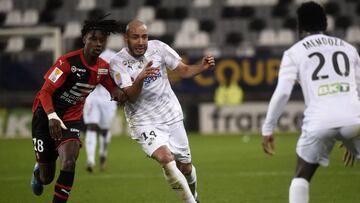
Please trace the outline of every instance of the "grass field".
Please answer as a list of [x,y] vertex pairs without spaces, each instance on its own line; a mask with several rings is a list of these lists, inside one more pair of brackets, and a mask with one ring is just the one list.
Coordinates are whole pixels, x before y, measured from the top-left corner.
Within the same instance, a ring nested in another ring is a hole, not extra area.
[[[288,187],[293,174],[295,163],[295,147],[297,136],[293,135],[277,136],[276,145],[276,155],[272,157],[263,154],[260,144],[261,136],[199,136],[195,134],[190,134],[190,141],[193,157],[193,161],[197,168],[198,176],[199,195],[202,203],[287,203]],[[180,202],[174,193],[165,182],[158,164],[146,157],[137,144],[128,137],[115,137],[110,147],[108,170],[104,172],[95,171],[92,175],[85,171],[85,150],[82,149],[78,163],[74,186],[69,202],[74,203],[171,203]],[[14,139],[10,140],[0,140],[0,203],[48,203],[52,201],[53,184],[46,187],[43,195],[39,197],[33,195],[29,186],[34,160],[31,139]],[[355,203],[360,202],[360,177],[359,164],[352,168],[345,168],[341,162],[342,150],[335,147],[332,153],[330,166],[326,168],[320,168],[311,183],[311,203]]]

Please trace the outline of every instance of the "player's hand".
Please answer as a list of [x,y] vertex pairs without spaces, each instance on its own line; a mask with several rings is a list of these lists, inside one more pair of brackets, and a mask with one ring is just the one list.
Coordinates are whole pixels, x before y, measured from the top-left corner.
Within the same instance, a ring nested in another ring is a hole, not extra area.
[[[354,165],[355,159],[355,155],[352,153],[345,147],[345,151],[343,155],[343,161],[345,166],[349,166],[352,167]],[[343,143],[338,147],[343,148],[344,146],[344,144]]]
[[202,62],[202,67],[205,69],[209,69],[211,67],[215,66],[215,59],[212,55],[208,55],[208,56],[203,57]]
[[266,154],[273,155],[276,153],[274,151],[275,147],[274,143],[274,139],[273,135],[268,135],[270,136],[263,136],[262,145],[263,149]]
[[48,114],[49,124],[49,128],[50,136],[56,141],[60,141],[62,137],[62,129],[65,129],[66,131],[67,127],[64,124],[62,120],[59,118],[55,112],[53,112]]
[[148,77],[153,77],[157,76],[158,72],[159,74],[160,68],[158,67],[152,67],[153,63],[152,61],[149,61],[145,66],[138,76],[139,79],[142,80],[143,80]]
[[112,98],[111,99],[118,102],[121,106],[122,105],[128,100],[128,98],[125,92],[123,91],[118,87],[117,87],[113,90],[112,94]]

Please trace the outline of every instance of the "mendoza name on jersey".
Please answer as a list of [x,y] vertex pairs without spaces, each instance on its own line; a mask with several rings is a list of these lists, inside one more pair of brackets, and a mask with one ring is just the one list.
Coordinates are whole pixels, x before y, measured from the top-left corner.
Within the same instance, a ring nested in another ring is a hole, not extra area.
[[327,37],[318,37],[320,38],[305,40],[307,41],[303,42],[303,46],[307,49],[317,47],[324,45],[337,46],[343,46],[345,45],[343,41],[339,39],[335,38]]

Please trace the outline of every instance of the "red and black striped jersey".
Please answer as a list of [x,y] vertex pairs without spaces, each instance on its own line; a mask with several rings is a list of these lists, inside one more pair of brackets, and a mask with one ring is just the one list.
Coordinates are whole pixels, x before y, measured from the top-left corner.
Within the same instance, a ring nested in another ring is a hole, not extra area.
[[33,106],[33,110],[34,112],[40,103],[46,112],[55,111],[63,121],[80,120],[82,115],[84,102],[86,98],[95,88],[97,84],[101,84],[111,93],[115,85],[109,74],[109,64],[101,58],[98,58],[96,64],[92,66],[88,65],[83,54],[83,49],[74,51],[60,57],[44,76],[45,82],[43,86],[36,96]]

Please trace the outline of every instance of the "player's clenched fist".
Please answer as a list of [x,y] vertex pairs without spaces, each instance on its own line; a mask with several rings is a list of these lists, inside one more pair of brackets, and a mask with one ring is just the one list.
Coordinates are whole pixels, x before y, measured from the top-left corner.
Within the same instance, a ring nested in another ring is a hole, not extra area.
[[202,63],[203,68],[207,69],[211,67],[215,66],[215,58],[213,56],[209,55],[204,57],[203,56]]

